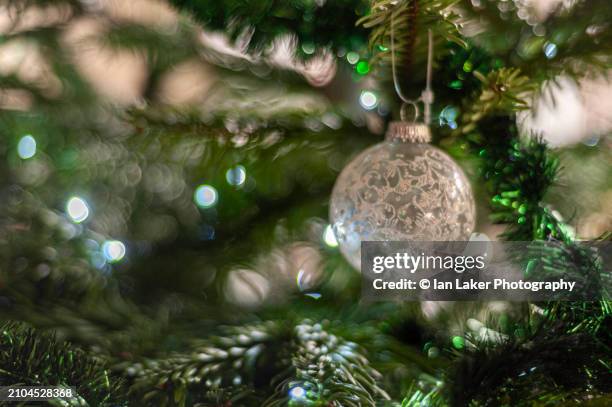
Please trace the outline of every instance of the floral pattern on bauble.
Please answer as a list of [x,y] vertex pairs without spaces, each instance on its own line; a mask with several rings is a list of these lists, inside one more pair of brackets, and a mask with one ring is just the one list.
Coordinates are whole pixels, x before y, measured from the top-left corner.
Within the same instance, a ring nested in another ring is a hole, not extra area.
[[360,247],[361,241],[443,241],[468,240],[475,226],[475,207],[470,184],[460,167],[444,152],[429,144],[392,141],[386,141],[371,147],[360,154],[345,167],[339,176],[333,190],[330,203],[330,220],[341,251],[350,264],[359,269],[361,260]]

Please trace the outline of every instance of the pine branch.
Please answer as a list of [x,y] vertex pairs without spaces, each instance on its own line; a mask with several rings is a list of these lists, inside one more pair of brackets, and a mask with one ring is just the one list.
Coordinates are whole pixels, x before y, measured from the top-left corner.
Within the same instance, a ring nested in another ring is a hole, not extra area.
[[[85,352],[72,346],[68,343],[59,341],[54,335],[47,333],[40,333],[22,324],[6,323],[0,328],[3,337],[0,343],[0,385],[5,386],[13,385],[30,386],[58,386],[75,387],[78,397],[70,401],[68,405],[83,406],[118,406],[126,396],[124,383],[110,373],[107,363],[100,358],[91,357]],[[56,399],[57,405],[65,405]]]
[[[544,247],[540,245],[535,246],[537,262],[530,264],[530,269],[541,276],[550,275],[572,275],[586,292],[592,293],[593,299],[608,297],[604,291],[610,284],[605,278],[603,265],[590,250],[573,242],[574,237],[567,227],[543,201],[545,195],[557,178],[559,170],[559,160],[538,137],[518,137],[516,126],[512,119],[507,117],[494,116],[480,121],[475,132],[467,137],[474,143],[481,162],[481,174],[491,195],[492,220],[509,226],[502,236],[510,241],[552,240],[560,243]],[[590,315],[582,314],[581,318],[573,319],[574,324],[589,318],[599,318],[608,314],[595,307]],[[524,253],[526,260],[532,253]]]
[[489,72],[486,76],[476,70],[472,74],[482,82],[482,89],[476,100],[470,98],[467,110],[462,117],[462,125],[460,130],[464,135],[473,131],[480,120],[489,115],[513,112],[526,109],[530,106],[524,99],[529,96],[536,88],[535,84],[517,68],[502,68]]
[[[526,5],[497,1],[484,1],[476,3],[469,0],[461,0],[458,9],[463,18],[464,33],[493,55],[503,58],[507,63],[519,68],[531,78],[538,82],[552,79],[559,75],[564,74],[577,78],[593,73],[605,73],[612,65],[612,29],[608,23],[612,17],[612,13],[607,0],[580,0],[567,7],[560,5],[543,21],[538,21],[533,10]],[[504,41],[499,41],[499,37],[504,37]]]
[[303,0],[288,2],[268,0],[251,0],[247,1],[229,0],[220,1],[175,0],[171,2],[180,9],[190,12],[208,30],[223,31],[232,41],[256,54],[272,48],[280,35],[295,35],[298,40],[297,55],[305,59],[312,53],[303,51],[311,47],[315,48],[330,47],[334,50],[358,50],[366,41],[366,32],[361,29],[354,30],[355,20],[367,11],[367,2],[363,0],[345,0],[318,2]]
[[448,405],[447,401],[441,393],[441,388],[435,387],[431,390],[424,392],[420,390],[413,385],[408,392],[408,396],[402,400],[401,407],[420,407],[424,406],[433,407],[444,407]]
[[[46,112],[55,112],[59,111],[63,113],[77,106],[84,110],[98,100],[89,84],[84,80],[72,62],[70,52],[61,44],[62,26],[51,26],[34,27],[23,31],[7,34],[2,42],[21,41],[31,45],[33,52],[38,53],[44,61],[42,67],[49,68],[48,79],[25,79],[16,73],[10,72],[0,74],[0,88],[21,88],[28,92],[33,98],[35,106]],[[62,97],[69,93],[71,97]],[[57,83],[63,85],[58,87]]]
[[460,38],[458,30],[457,15],[453,13],[450,7],[454,2],[453,0],[405,0],[398,2],[383,0],[372,1],[371,13],[356,22],[371,31],[369,38],[369,46],[372,56],[371,65],[376,66],[384,72],[390,70],[391,60],[391,32],[393,26],[394,46],[398,71],[402,73],[401,80],[411,76],[409,72],[417,72],[416,67],[424,66],[427,53],[427,29],[433,30],[436,57],[447,53],[444,44],[449,41],[466,46],[465,42]]
[[214,400],[220,403],[232,399],[237,400],[253,395],[257,385],[266,385],[270,377],[266,380],[264,371],[275,368],[275,349],[287,341],[291,334],[280,324],[271,322],[225,329],[225,336],[216,336],[210,337],[195,346],[193,352],[186,354],[178,354],[162,360],[146,360],[141,363],[127,365],[122,363],[116,367],[124,370],[129,377],[133,377],[130,393],[136,400],[144,400],[150,405],[171,405],[184,406],[208,400]]
[[[515,4],[500,5],[501,1],[496,0],[483,2],[473,2],[469,0],[458,0],[456,3],[457,12],[461,17],[462,32],[464,36],[473,38],[476,43],[485,48],[494,55],[504,55],[512,47],[503,42],[494,40],[502,36],[508,39],[508,42],[514,44],[518,39],[521,29],[526,23],[518,18]],[[505,11],[500,10],[501,7]]]
[[227,336],[211,337],[195,347],[193,353],[176,355],[166,359],[145,361],[137,364],[117,366],[135,379],[131,388],[131,395],[155,405],[175,405],[182,406],[213,399],[219,403],[230,401],[246,403],[245,398],[250,397],[257,399],[269,391],[270,382],[278,381],[274,394],[261,406],[280,406],[290,402],[317,405],[374,406],[376,400],[388,399],[386,393],[377,386],[378,373],[368,366],[368,362],[354,343],[348,342],[324,330],[321,325],[306,321],[291,330],[287,329],[287,323],[272,322],[254,325],[246,325],[226,330]]
[[[203,108],[213,116],[220,99],[226,106],[233,102],[233,108],[241,102],[246,104],[246,99],[254,94],[283,90],[287,111],[291,106],[291,99],[315,99],[314,91],[307,95],[306,90],[311,90],[303,76],[299,73],[300,63],[292,66],[275,64],[267,58],[260,58],[247,55],[236,55],[222,52],[204,44],[201,40],[202,35],[195,23],[185,18],[179,18],[176,31],[168,32],[141,24],[107,21],[108,29],[85,40],[112,50],[127,50],[146,55],[149,76],[144,95],[147,99],[153,100],[160,81],[174,66],[186,60],[195,59],[214,66],[214,75],[211,80],[214,84],[200,97],[208,99]],[[323,105],[327,102],[320,99],[319,103]],[[242,109],[247,114],[248,106]],[[273,112],[274,108],[270,106],[268,111]],[[283,81],[283,87],[279,86],[279,81]],[[241,100],[235,95],[239,91]],[[221,93],[230,95],[218,97]],[[262,118],[265,112],[258,112]]]
[[380,374],[370,367],[367,359],[363,356],[355,343],[348,342],[326,331],[322,325],[305,321],[296,327],[292,346],[294,350],[290,357],[290,370],[280,377],[285,376],[280,382],[276,389],[276,393],[263,404],[267,407],[275,407],[293,403],[299,405],[304,404],[318,406],[375,406],[377,401],[389,399],[388,395],[377,384]]
[[[551,278],[559,273],[572,276],[587,289],[597,292],[606,286],[602,266],[592,252],[575,244],[568,229],[542,201],[547,190],[556,180],[560,162],[536,136],[519,138],[512,112],[524,106],[513,94],[506,98],[505,90],[523,88],[523,92],[528,91],[530,83],[516,71],[501,70],[488,73],[482,96],[474,107],[467,112],[463,132],[480,158],[481,174],[492,197],[493,221],[510,225],[503,237],[509,240],[552,240],[543,253],[541,245],[536,245],[538,253],[523,253],[531,274],[536,268],[541,276]],[[455,364],[455,368],[447,379],[452,389],[449,397],[453,405],[465,405],[471,403],[498,404],[502,402],[513,404],[535,400],[547,402],[577,400],[601,396],[605,390],[603,355],[608,352],[605,326],[610,322],[610,305],[608,300],[590,303],[550,302],[544,305],[548,316],[543,327],[532,334],[527,342],[514,337],[502,346],[476,342],[475,347],[465,351]],[[472,386],[471,379],[476,383],[491,380],[485,387],[491,391],[477,394],[464,391]],[[556,376],[551,371],[562,369],[577,369],[571,376],[577,378],[575,382],[565,381],[566,375]],[[575,351],[587,356],[575,363],[571,360]],[[588,343],[584,350],[579,350],[583,343]],[[507,79],[512,77],[514,81],[507,82],[499,77]],[[555,365],[559,360],[564,361],[562,365]],[[603,298],[600,292],[595,298]],[[539,259],[532,263],[531,257]],[[504,356],[512,359],[503,361]],[[499,365],[508,367],[500,370]]]
[[500,344],[479,343],[473,348],[466,350],[457,361],[447,377],[447,385],[446,389],[452,405],[530,405],[535,402],[570,402],[579,403],[589,399],[603,396],[609,387],[608,367],[605,362],[610,351],[608,346],[589,333],[570,333],[562,323],[552,321],[546,323],[526,338],[513,337]]
[[13,26],[20,22],[24,11],[34,8],[44,9],[60,7],[68,10],[74,15],[80,15],[84,13],[85,9],[84,4],[78,0],[3,0],[3,6],[6,6],[6,12],[10,15],[13,20]]
[[409,0],[394,4],[388,1],[373,2],[371,13],[357,21],[357,25],[362,24],[364,27],[372,30],[369,39],[369,44],[370,50],[374,56],[370,64],[375,65],[378,61],[378,59],[386,57],[390,60],[391,36],[391,26],[393,26],[394,46],[396,60],[398,67],[406,68],[411,66],[411,62],[413,55],[416,39],[417,28],[416,24],[419,11],[419,4],[417,0]]

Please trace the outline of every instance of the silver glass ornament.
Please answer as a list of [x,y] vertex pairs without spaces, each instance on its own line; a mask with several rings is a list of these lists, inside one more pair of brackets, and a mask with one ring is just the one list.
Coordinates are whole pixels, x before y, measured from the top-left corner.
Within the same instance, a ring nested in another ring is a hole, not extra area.
[[333,230],[343,255],[353,267],[360,269],[361,257],[361,241],[441,241],[468,240],[475,226],[475,207],[471,187],[463,171],[447,154],[430,144],[430,130],[428,125],[398,121],[390,124],[385,141],[368,148],[349,163],[340,174],[333,189],[330,204],[330,218]]

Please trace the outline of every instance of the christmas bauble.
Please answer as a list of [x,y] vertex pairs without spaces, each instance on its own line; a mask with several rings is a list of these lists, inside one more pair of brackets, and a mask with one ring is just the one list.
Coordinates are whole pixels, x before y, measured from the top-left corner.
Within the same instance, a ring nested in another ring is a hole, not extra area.
[[361,257],[360,246],[362,241],[440,241],[469,240],[475,224],[475,208],[470,184],[460,167],[444,152],[428,143],[430,137],[428,125],[392,121],[387,132],[386,140],[367,149],[350,162],[340,174],[333,189],[330,204],[330,220],[342,254],[355,268],[360,269]]

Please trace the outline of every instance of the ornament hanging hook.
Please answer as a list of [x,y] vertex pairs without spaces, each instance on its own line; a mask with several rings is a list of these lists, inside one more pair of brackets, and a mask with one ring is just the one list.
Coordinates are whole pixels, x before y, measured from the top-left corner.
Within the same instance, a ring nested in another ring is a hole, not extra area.
[[433,34],[431,29],[428,29],[428,48],[427,61],[426,88],[422,91],[421,96],[417,99],[408,99],[403,93],[397,75],[395,46],[394,35],[394,25],[395,15],[392,11],[391,18],[390,46],[391,56],[392,79],[396,93],[403,103],[400,112],[400,118],[404,122],[405,110],[407,105],[413,106],[415,113],[414,121],[415,123],[419,116],[418,102],[422,102],[424,106],[424,120],[425,124],[429,124],[431,120],[431,105],[434,99],[434,95],[431,86],[433,67]]
[[433,34],[431,29],[428,29],[428,47],[427,62],[426,83],[426,87],[423,91],[420,98],[424,105],[424,116],[426,124],[430,124],[431,118],[431,106],[434,100],[434,94],[431,86],[433,71]]
[[400,110],[400,117],[401,121],[407,121],[406,116],[406,109],[409,105],[410,106],[414,109],[414,116],[412,120],[411,119],[412,123],[416,123],[420,115],[420,113],[418,105],[416,101],[410,101],[402,103]]

